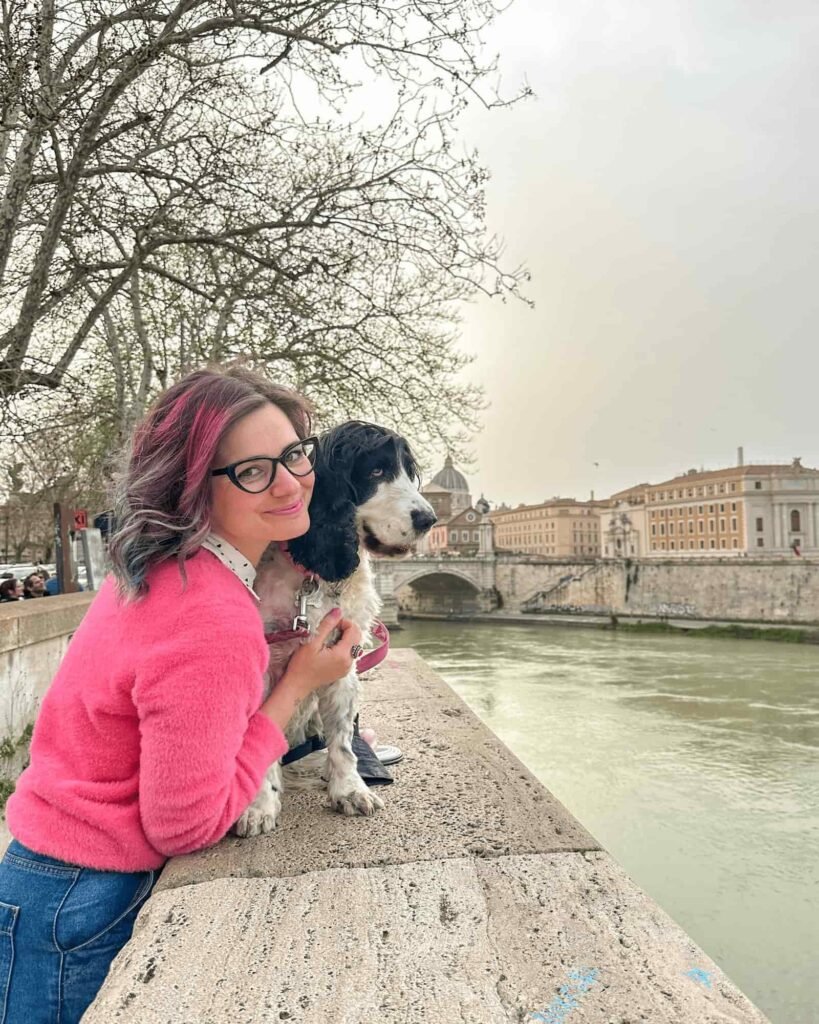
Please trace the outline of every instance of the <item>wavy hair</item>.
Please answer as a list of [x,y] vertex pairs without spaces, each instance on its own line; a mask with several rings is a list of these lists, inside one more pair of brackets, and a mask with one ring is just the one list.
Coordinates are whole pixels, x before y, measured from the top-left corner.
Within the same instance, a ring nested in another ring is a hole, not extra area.
[[227,431],[240,419],[269,402],[283,410],[300,438],[310,434],[312,408],[305,398],[288,388],[268,382],[263,376],[242,366],[204,368],[190,373],[160,395],[135,429],[125,450],[115,492],[115,530],[108,548],[121,597],[135,600],[148,592],[147,572],[158,563],[176,556],[184,580],[184,561],[200,548],[210,529],[210,469],[219,446]]

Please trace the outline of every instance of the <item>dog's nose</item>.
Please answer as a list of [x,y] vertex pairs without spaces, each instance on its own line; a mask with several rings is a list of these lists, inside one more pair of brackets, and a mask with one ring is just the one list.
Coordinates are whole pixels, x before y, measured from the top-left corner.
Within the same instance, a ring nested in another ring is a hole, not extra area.
[[413,527],[417,533],[422,534],[427,532],[437,521],[437,517],[432,512],[420,509],[413,509],[411,512],[411,520]]

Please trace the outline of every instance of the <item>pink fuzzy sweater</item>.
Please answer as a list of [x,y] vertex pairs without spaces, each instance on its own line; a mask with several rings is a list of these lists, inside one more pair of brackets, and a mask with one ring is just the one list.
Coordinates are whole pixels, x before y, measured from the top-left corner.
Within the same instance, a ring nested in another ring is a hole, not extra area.
[[261,620],[253,598],[239,579],[210,552],[201,550],[186,562],[187,588],[175,561],[162,564],[150,571],[148,596],[135,603],[121,603],[111,578],[106,580],[72,639],[38,714],[31,745],[31,759],[7,805],[7,820],[12,835],[34,851],[82,866],[130,872],[158,868],[168,857],[205,848],[222,838],[256,795],[267,768],[289,748],[281,730],[259,710],[268,655]]

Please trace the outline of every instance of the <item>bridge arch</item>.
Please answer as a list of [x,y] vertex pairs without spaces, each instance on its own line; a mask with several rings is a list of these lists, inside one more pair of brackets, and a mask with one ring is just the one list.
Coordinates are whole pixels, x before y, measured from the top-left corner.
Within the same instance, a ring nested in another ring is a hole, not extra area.
[[466,571],[448,567],[441,567],[436,564],[435,566],[426,565],[406,575],[396,573],[395,583],[397,588],[413,584],[417,581],[427,577],[438,576],[448,576],[457,578],[468,584],[476,591],[481,591],[480,583]]
[[472,615],[479,612],[491,610],[495,605],[495,591],[483,589],[478,582],[467,573],[447,568],[430,567],[395,580],[395,592],[399,612],[444,615]]

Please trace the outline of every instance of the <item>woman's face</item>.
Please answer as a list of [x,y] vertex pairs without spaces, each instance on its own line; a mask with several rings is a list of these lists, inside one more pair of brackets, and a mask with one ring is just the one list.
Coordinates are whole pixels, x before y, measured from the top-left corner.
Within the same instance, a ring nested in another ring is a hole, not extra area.
[[[270,542],[288,540],[304,534],[310,525],[308,507],[315,480],[313,472],[297,479],[279,463],[272,484],[260,493],[249,493],[239,488],[225,475],[211,477],[211,529],[225,539],[256,564]],[[245,459],[260,456],[278,457],[285,448],[299,440],[298,434],[285,413],[275,405],[268,403],[238,421],[223,438],[211,468],[221,468]]]

